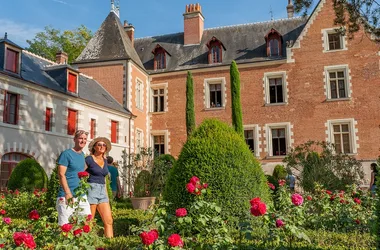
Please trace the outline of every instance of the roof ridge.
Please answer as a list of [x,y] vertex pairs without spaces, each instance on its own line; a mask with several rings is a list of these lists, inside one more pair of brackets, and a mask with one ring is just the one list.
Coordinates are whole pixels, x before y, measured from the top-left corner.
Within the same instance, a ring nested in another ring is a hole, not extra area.
[[177,32],[175,33],[166,34],[160,35],[148,36],[139,38],[135,38],[135,40],[139,40],[151,38],[161,37],[165,36],[174,35],[180,34],[185,32]]
[[85,74],[80,72],[79,75],[83,76],[89,79],[93,79],[93,77],[91,76],[89,76]]
[[41,56],[33,53],[29,51],[24,49],[23,52],[24,52],[38,58],[46,61],[54,65],[47,65],[50,66],[60,65],[55,62]]

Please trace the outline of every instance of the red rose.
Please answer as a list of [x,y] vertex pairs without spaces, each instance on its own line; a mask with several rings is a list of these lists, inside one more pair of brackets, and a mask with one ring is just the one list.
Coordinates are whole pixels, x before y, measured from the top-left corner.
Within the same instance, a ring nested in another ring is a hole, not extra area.
[[6,197],[3,195],[1,195],[1,198],[4,199]]
[[272,183],[268,182],[267,183],[268,187],[273,190],[275,190],[275,187]]
[[12,220],[11,222],[11,218],[5,217],[4,216],[3,221],[4,223],[8,225],[11,224]]
[[267,210],[266,205],[265,203],[261,202],[257,203],[255,203],[251,208],[251,213],[252,215],[258,217],[256,216],[261,216],[265,214]]
[[283,180],[279,180],[278,182],[280,186],[284,186],[286,183],[286,181],[282,179]]
[[177,209],[175,213],[177,217],[183,217],[187,215],[187,210],[184,208],[181,208]]
[[328,190],[326,190],[326,193],[330,195],[332,194],[332,192]]
[[203,186],[204,190],[205,189],[208,187],[208,183],[204,183]]
[[250,200],[251,207],[252,205],[253,207],[253,205],[261,202],[261,199],[258,197],[256,197]]
[[155,233],[151,233],[151,231],[149,232],[143,232],[139,235],[141,239],[143,244],[147,246],[151,245],[152,244],[153,244],[156,239],[155,237],[156,237]]
[[360,220],[356,219],[355,222],[356,224],[360,224]]
[[13,239],[15,244],[17,245],[15,246],[19,246],[23,243],[24,233],[19,232],[15,232],[13,235]]
[[92,220],[92,216],[90,213],[88,216],[87,214],[86,221],[88,222]]
[[5,246],[5,244],[0,244],[0,248],[4,248]]
[[276,222],[276,227],[279,228],[283,227],[285,224],[281,219],[277,219]]
[[19,193],[20,193],[18,189],[16,189],[14,193],[15,195],[19,195]]
[[85,171],[81,171],[83,172],[78,172],[78,177],[81,178],[88,177],[89,175],[89,173]]
[[342,199],[341,198],[340,203],[344,204],[346,202],[344,201],[346,200]]
[[61,226],[61,229],[63,232],[67,232],[71,231],[71,230],[73,226],[70,224],[63,224],[65,225]]
[[172,235],[168,237],[168,244],[173,247],[183,247],[183,242],[180,236],[181,235],[176,234],[172,234]]
[[36,246],[36,244],[32,235],[30,234],[24,234],[24,242],[25,246],[31,249],[34,249]]
[[157,240],[159,238],[159,234],[157,230],[155,229],[152,230],[148,233],[154,237],[154,240]]
[[312,197],[311,196],[307,196],[307,200],[311,201],[312,199]]
[[303,198],[300,194],[296,193],[292,195],[291,198],[292,202],[295,206],[299,206],[303,204]]
[[358,198],[354,198],[354,202],[358,204],[361,204],[361,200]]
[[330,198],[330,201],[333,201],[334,200],[336,196],[334,195],[333,194]]
[[40,215],[39,215],[37,210],[32,210],[29,214],[29,218],[32,220],[38,220],[40,217]]
[[91,229],[89,225],[84,225],[83,228],[83,232],[88,233],[92,230]]
[[194,176],[190,178],[190,184],[191,182],[194,186],[195,185],[200,181],[198,177],[196,176]]
[[3,215],[7,214],[6,213],[6,212],[3,208],[1,211],[0,209],[0,214]]
[[82,232],[82,229],[77,229],[73,231],[74,236],[81,236]]
[[191,183],[188,183],[186,186],[187,191],[190,193],[194,193],[195,189],[195,185]]

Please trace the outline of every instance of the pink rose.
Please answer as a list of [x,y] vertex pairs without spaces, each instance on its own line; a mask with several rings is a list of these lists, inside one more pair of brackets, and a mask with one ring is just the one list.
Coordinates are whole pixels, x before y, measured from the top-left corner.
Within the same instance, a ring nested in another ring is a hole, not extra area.
[[276,227],[279,228],[283,227],[285,225],[283,221],[281,219],[277,219],[276,222]]
[[275,190],[275,187],[272,183],[268,182],[267,183],[268,187],[273,190]]
[[278,181],[278,182],[280,186],[284,186],[286,183],[286,181],[282,179]]
[[187,215],[187,210],[184,208],[178,208],[175,213],[177,217],[183,217]]
[[303,204],[303,197],[299,194],[296,193],[292,195],[291,198],[292,202],[295,206],[299,206]]
[[354,202],[358,204],[361,204],[361,200],[358,198],[354,198]]
[[4,217],[3,220],[3,222],[7,224],[7,225],[11,224],[12,220],[11,222],[11,218],[7,217]]
[[168,244],[173,247],[183,247],[183,242],[180,236],[181,235],[175,234],[171,234],[173,235],[169,236],[168,240]]
[[186,186],[186,188],[189,193],[194,193],[195,189],[196,189],[194,184],[190,183],[189,182]]
[[203,186],[204,190],[205,189],[208,187],[208,183],[204,183]]
[[191,177],[189,182],[193,184],[194,185],[195,185],[200,181],[198,177],[196,176],[192,176],[194,177]]

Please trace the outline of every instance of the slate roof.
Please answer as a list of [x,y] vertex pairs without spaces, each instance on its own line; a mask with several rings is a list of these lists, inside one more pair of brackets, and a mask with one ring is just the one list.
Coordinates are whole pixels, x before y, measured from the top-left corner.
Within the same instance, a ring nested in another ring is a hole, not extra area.
[[80,63],[106,61],[124,59],[130,59],[142,68],[144,67],[138,55],[134,49],[130,40],[125,31],[123,26],[120,21],[119,17],[113,12],[110,12],[105,20],[79,56],[76,60],[74,64]]
[[[222,65],[229,65],[234,60],[238,63],[259,62],[286,59],[286,42],[291,40],[295,41],[302,31],[308,19],[301,17],[292,18],[256,23],[238,25],[214,28],[204,30],[201,43],[198,45],[190,45],[184,46],[184,36],[183,32],[179,33],[143,38],[135,39],[134,44],[136,50],[146,70],[150,73],[158,73],[209,67],[213,66],[208,64],[208,49],[206,45],[210,40],[214,36],[223,43],[226,49],[223,52],[223,60]],[[283,37],[282,52],[282,57],[271,58],[266,56],[266,46],[265,35],[273,28],[278,31]],[[172,56],[166,55],[167,61],[166,69],[154,71],[154,55],[151,53],[158,43],[163,48]],[[217,64],[215,66],[219,66],[222,64]]]
[[[50,76],[45,69],[50,69],[49,65],[55,68],[65,67],[65,65],[57,65],[47,60],[28,52],[23,51],[21,57],[21,78],[34,84],[45,87],[49,89],[69,95],[74,96],[71,94],[67,93],[65,88],[60,85],[58,81]],[[77,97],[90,102],[127,114],[131,114],[131,112],[127,110],[121,105],[96,81],[85,76],[80,74],[78,82],[78,93]]]

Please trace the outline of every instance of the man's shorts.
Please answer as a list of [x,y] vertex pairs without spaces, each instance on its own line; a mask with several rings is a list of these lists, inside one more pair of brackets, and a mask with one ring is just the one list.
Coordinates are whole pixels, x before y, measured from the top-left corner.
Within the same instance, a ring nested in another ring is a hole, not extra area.
[[88,191],[88,201],[90,205],[105,203],[109,202],[109,200],[107,192],[106,184],[90,183],[90,187]]
[[[56,203],[56,208],[58,212],[58,224],[61,226],[65,224],[69,223],[69,219],[72,214],[74,213],[75,209],[75,207],[72,208],[66,204],[66,202],[65,197],[58,197]],[[88,202],[86,196],[82,197],[87,200],[85,201],[80,201],[79,204],[79,209],[78,214],[81,215],[86,216],[90,214],[91,214],[90,206]],[[74,203],[76,200],[76,198],[74,198]]]

